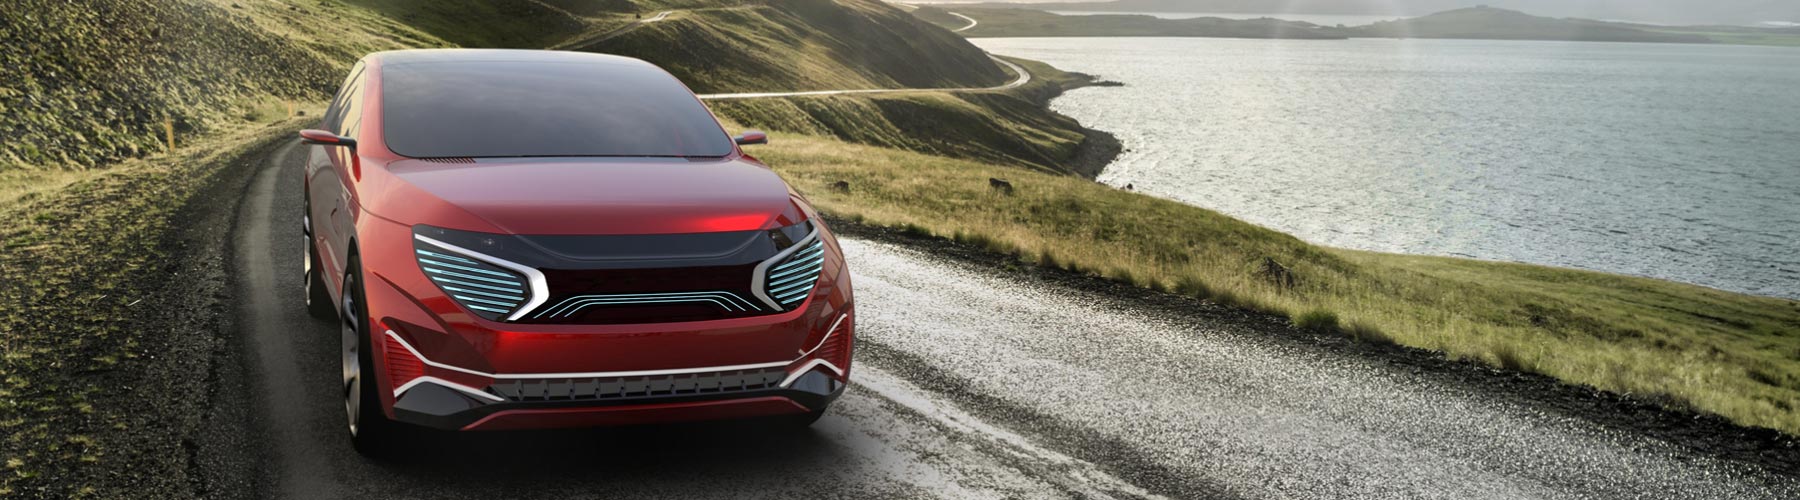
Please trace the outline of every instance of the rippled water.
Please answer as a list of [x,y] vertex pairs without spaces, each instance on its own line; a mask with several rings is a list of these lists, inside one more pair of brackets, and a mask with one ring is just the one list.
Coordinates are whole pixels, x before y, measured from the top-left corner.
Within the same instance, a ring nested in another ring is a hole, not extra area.
[[1126,83],[1127,87],[1078,89],[1053,102],[1054,109],[1119,136],[1129,150],[1101,176],[1103,182],[1207,207],[1329,246],[1528,262],[1657,277],[1758,294],[1800,298],[1800,49],[1736,46],[1436,40],[1366,40],[1330,41],[1124,38],[975,39],[989,51],[1028,58]]

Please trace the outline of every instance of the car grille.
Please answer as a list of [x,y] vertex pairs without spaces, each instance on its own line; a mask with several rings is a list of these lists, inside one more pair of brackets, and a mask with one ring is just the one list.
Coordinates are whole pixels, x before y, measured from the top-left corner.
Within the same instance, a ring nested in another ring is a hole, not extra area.
[[614,306],[687,304],[706,305],[718,308],[722,313],[731,314],[763,311],[764,307],[728,291],[705,292],[632,293],[626,294],[596,294],[580,295],[569,297],[549,307],[540,309],[532,318],[560,319],[574,317],[590,307]]
[[805,302],[820,282],[826,251],[820,227],[804,221],[776,229],[707,233],[626,235],[509,235],[472,232],[415,225],[415,252],[421,271],[451,299],[479,318],[516,323],[581,325],[665,323],[735,319],[791,312]]
[[787,375],[782,367],[758,369],[663,375],[582,378],[559,378],[498,381],[488,387],[487,392],[514,402],[587,401],[749,392],[759,390],[775,388]]

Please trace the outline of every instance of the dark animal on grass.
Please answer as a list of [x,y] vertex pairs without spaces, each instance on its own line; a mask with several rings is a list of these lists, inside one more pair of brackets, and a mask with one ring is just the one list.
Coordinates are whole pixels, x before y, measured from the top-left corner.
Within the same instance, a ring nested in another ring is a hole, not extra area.
[[1292,289],[1296,284],[1297,280],[1292,270],[1273,259],[1269,257],[1265,257],[1257,273],[1272,283],[1284,288]]
[[1009,182],[1005,180],[996,178],[989,178],[989,184],[990,188],[1003,194],[1010,195],[1014,193],[1014,186]]

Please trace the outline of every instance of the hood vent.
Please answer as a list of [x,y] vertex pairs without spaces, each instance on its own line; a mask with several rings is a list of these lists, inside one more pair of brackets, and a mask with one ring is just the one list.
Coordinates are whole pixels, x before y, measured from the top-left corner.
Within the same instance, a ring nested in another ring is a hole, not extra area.
[[466,157],[439,157],[437,158],[420,158],[420,160],[433,163],[458,164],[473,164],[477,162],[472,158]]

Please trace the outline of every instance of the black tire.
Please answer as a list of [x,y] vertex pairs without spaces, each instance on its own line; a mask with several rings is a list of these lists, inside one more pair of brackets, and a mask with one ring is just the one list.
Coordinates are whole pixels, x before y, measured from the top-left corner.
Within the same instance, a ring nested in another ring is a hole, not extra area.
[[[391,458],[400,447],[397,442],[401,431],[396,423],[389,420],[381,410],[375,369],[371,355],[371,335],[361,280],[360,260],[353,256],[349,262],[342,293],[344,297],[341,338],[346,348],[344,353],[345,381],[342,391],[347,425],[353,446],[358,453],[371,458]],[[356,371],[353,380],[349,369],[351,356],[355,356]],[[352,335],[356,346],[355,352],[348,352],[348,344]]]
[[308,236],[305,246],[305,286],[306,304],[309,315],[319,319],[330,320],[339,318],[337,309],[333,306],[332,301],[318,264],[319,260],[316,247]]

